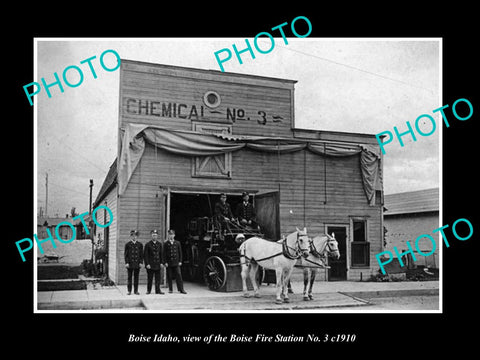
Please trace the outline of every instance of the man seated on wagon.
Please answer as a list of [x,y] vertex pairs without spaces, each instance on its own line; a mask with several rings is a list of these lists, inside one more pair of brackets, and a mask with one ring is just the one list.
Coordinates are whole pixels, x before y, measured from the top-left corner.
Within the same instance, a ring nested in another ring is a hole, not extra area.
[[237,205],[236,210],[236,215],[238,220],[241,225],[249,227],[253,229],[259,229],[258,223],[256,221],[256,213],[253,204],[249,202],[249,194],[243,191],[242,196],[243,201]]
[[215,222],[218,224],[219,230],[219,235],[221,240],[224,240],[224,234],[226,230],[230,230],[228,223],[229,221],[233,220],[233,214],[230,205],[226,202],[227,198],[226,194],[222,193],[220,196],[220,201],[215,204],[214,217]]

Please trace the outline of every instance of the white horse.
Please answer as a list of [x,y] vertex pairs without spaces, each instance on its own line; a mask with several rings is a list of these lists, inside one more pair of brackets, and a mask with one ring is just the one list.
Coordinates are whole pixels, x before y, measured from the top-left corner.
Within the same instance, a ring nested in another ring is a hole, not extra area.
[[[290,234],[282,241],[276,242],[270,241],[257,237],[250,238],[242,243],[239,248],[243,291],[245,297],[250,297],[247,288],[246,279],[249,274],[253,288],[255,297],[260,297],[256,280],[256,275],[259,265],[266,269],[273,269],[276,273],[276,303],[289,302],[288,294],[286,290],[286,285],[288,282],[295,264],[301,256],[308,256],[310,245],[306,227],[303,231],[298,230]],[[284,296],[282,301],[281,293]]]
[[340,253],[338,247],[338,243],[335,238],[335,234],[333,232],[331,236],[327,234],[317,236],[312,239],[310,243],[310,254],[305,258],[301,260],[304,267],[303,271],[304,281],[303,300],[307,301],[309,300],[313,300],[312,289],[318,269],[323,268],[329,268],[327,265],[327,257],[332,257],[338,259],[340,258]]

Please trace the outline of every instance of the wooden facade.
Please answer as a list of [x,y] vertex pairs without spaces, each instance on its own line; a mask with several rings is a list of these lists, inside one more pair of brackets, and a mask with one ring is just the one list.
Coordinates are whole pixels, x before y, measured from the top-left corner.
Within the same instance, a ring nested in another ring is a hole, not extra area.
[[[378,270],[374,255],[383,250],[382,189],[377,188],[377,200],[374,205],[369,204],[363,185],[359,154],[342,157],[321,156],[305,150],[288,153],[262,152],[245,148],[228,154],[203,157],[188,157],[165,151],[147,143],[142,157],[131,177],[124,193],[120,195],[116,181],[117,162],[114,163],[97,197],[95,206],[107,204],[114,214],[114,221],[108,233],[109,277],[118,284],[124,284],[127,278],[122,255],[131,229],[138,229],[140,241],[145,244],[150,238],[150,230],[157,229],[164,235],[170,226],[176,228],[177,238],[181,241],[183,224],[188,216],[208,216],[220,193],[226,192],[232,205],[240,201],[240,194],[246,190],[252,195],[260,221],[269,237],[276,238],[305,226],[311,235],[334,231],[343,251],[341,261],[332,266],[330,280],[355,280],[365,278]],[[300,140],[312,139],[331,144],[378,146],[374,135],[294,129],[294,88],[296,81],[219,72],[122,60],[120,74],[119,113],[119,138],[118,159],[121,151],[121,142],[126,124],[143,124],[173,129],[225,134],[278,137]],[[146,282],[146,271],[141,271],[141,281]]]

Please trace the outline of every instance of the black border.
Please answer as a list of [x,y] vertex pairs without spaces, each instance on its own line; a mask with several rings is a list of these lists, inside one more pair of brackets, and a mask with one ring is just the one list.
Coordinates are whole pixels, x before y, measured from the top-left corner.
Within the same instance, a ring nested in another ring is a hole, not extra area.
[[[213,11],[205,5],[196,11],[187,2],[182,8],[172,9],[159,5],[117,3],[118,8],[108,6],[104,13],[97,5],[80,9],[73,13],[43,8],[20,12],[21,34],[7,39],[8,56],[4,56],[9,75],[5,108],[9,109],[4,121],[8,143],[4,166],[4,193],[9,194],[4,215],[6,234],[3,259],[7,259],[4,314],[11,314],[20,330],[8,332],[7,346],[29,343],[41,350],[67,345],[73,354],[76,349],[92,349],[92,356],[112,352],[124,357],[123,350],[131,350],[139,355],[145,353],[163,353],[169,345],[127,343],[128,335],[161,333],[203,335],[214,333],[254,334],[261,332],[266,334],[349,333],[358,336],[354,343],[316,345],[311,347],[315,356],[321,356],[325,350],[344,351],[368,350],[365,356],[391,356],[402,349],[409,351],[419,346],[429,355],[437,348],[473,344],[475,329],[466,326],[475,311],[476,255],[478,251],[478,215],[473,210],[476,174],[475,130],[480,110],[478,98],[478,59],[476,52],[478,41],[473,31],[478,22],[473,19],[474,8],[457,3],[445,10],[443,5],[423,11],[406,3],[399,3],[388,9],[345,4],[334,10],[317,3],[309,9],[293,9],[291,4],[277,4],[264,13],[243,3],[236,4],[224,3]],[[458,218],[468,218],[474,225],[474,236],[466,242],[450,240],[450,248],[444,248],[443,270],[444,314],[438,314],[147,314],[33,314],[33,257],[30,253],[25,263],[21,262],[14,241],[33,235],[33,108],[28,105],[22,87],[33,80],[33,37],[176,37],[183,36],[252,38],[258,33],[300,15],[308,17],[313,25],[312,37],[443,37],[443,104],[451,104],[459,98],[467,98],[474,106],[474,116],[467,121],[450,121],[451,127],[443,129],[443,224],[451,224]],[[196,344],[194,356],[208,355],[231,356],[238,348],[240,356],[250,356],[247,351],[261,345],[243,344]],[[300,352],[306,345],[273,344],[278,352],[295,349],[297,356],[308,356]],[[193,347],[182,344],[171,356],[184,355]]]

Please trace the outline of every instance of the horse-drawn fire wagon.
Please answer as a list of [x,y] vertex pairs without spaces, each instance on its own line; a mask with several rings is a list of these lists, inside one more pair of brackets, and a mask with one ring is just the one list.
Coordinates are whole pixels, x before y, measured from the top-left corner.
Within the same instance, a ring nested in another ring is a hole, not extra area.
[[[234,220],[226,221],[223,224],[214,217],[197,217],[190,220],[187,226],[187,235],[183,242],[184,261],[183,264],[184,277],[191,281],[202,282],[203,280],[210,290],[217,291],[231,291],[240,290],[240,257],[238,248],[242,241],[254,236],[263,237],[263,235],[259,229],[241,225]],[[258,272],[257,281],[259,284],[264,280],[265,275],[262,269]]]

